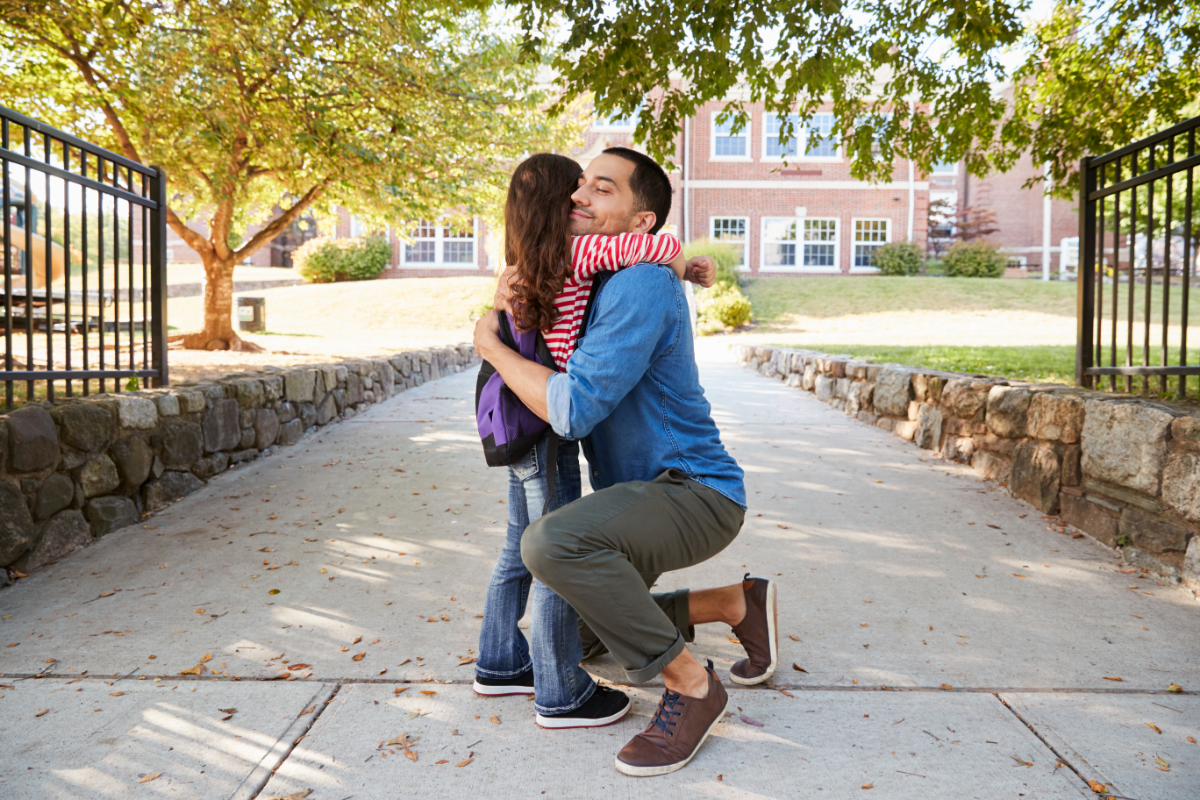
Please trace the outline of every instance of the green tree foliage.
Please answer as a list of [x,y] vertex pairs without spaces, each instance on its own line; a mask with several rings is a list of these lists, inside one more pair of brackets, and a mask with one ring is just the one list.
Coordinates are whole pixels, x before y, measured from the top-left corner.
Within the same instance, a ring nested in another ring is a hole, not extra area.
[[891,242],[880,247],[875,251],[874,265],[883,275],[896,276],[908,276],[918,274],[924,262],[924,254],[921,247],[913,242],[905,241],[903,242]]
[[365,236],[346,239],[319,237],[306,242],[293,252],[293,270],[308,282],[319,283],[347,280],[368,280],[377,278],[387,266],[393,250],[384,236]]
[[[517,0],[532,51],[543,45],[553,20],[566,20],[566,34],[554,62],[572,98],[594,92],[598,114],[627,113],[645,102],[636,133],[659,159],[670,158],[684,121],[704,102],[724,101],[724,113],[738,128],[748,120],[747,104],[761,102],[771,113],[795,113],[804,127],[822,103],[832,101],[835,122],[857,178],[891,180],[894,157],[912,157],[924,172],[937,162],[962,161],[976,174],[1010,167],[1023,153],[1031,153],[1035,164],[1050,162],[1056,191],[1067,196],[1075,189],[1072,177],[1081,156],[1105,152],[1182,119],[1185,106],[1200,94],[1200,0],[1059,0],[1048,20],[1027,26],[1023,19],[1031,0],[946,0],[823,0],[801,3],[790,0],[635,0],[619,3],[567,3],[560,0]],[[996,87],[1015,82],[1015,92],[996,92]],[[1016,68],[1008,66],[1011,53],[1018,53]]]
[[0,65],[5,104],[143,163],[164,167],[170,180],[169,226],[199,255],[207,274],[204,331],[185,338],[187,347],[242,347],[231,323],[233,267],[270,242],[310,208],[327,215],[339,203],[373,224],[437,217],[449,208],[465,217],[499,207],[512,161],[529,149],[562,147],[578,134],[578,121],[540,112],[552,99],[533,89],[539,56],[497,25],[486,0],[373,0],[367,4],[325,0],[74,0],[46,3],[0,0],[0,28],[6,51]]
[[943,261],[947,274],[953,277],[985,277],[998,278],[1003,276],[1006,270],[1007,260],[997,244],[982,239],[957,242],[948,249]]

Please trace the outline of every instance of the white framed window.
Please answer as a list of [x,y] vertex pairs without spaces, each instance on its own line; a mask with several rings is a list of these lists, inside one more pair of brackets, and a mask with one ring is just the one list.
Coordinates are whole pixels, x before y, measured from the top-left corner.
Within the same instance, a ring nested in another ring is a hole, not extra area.
[[749,217],[710,217],[710,238],[715,241],[719,241],[737,247],[741,256],[738,268],[746,271],[748,267],[746,256],[747,236],[749,221]]
[[931,175],[958,175],[958,162],[939,162],[932,164]]
[[951,190],[930,190],[929,195],[930,210],[929,214],[931,223],[929,233],[932,238],[940,240],[948,240],[954,235],[957,210],[957,191]]
[[805,159],[835,159],[839,157],[840,140],[834,130],[834,115],[830,113],[819,113],[814,115],[806,132]]
[[593,130],[620,131],[632,132],[636,127],[640,114],[640,107],[629,114],[622,114],[616,113],[603,117],[597,117],[593,125]]
[[720,112],[714,112],[712,116],[712,125],[711,136],[712,144],[710,158],[715,161],[748,161],[752,158],[750,152],[751,132],[751,124],[749,120],[738,133],[732,133],[732,122],[720,123],[716,120]]
[[1027,256],[1015,256],[1011,255],[1007,256],[1006,267],[1009,268],[1027,268]]
[[[784,118],[772,113],[764,113],[764,140],[762,161],[779,161],[785,158],[795,158],[799,152],[799,138],[803,133],[799,126],[797,115],[788,115]],[[792,135],[784,145],[779,143],[779,133],[785,119],[791,122],[792,126]]]
[[762,269],[766,271],[791,271],[797,267],[796,252],[797,240],[796,225],[797,219],[793,217],[774,218],[764,217],[762,221]]
[[361,220],[356,215],[350,215],[350,237],[355,238],[360,237],[364,232]]
[[457,268],[471,270],[477,269],[476,258],[478,220],[473,219],[470,227],[460,230],[438,222],[421,220],[411,232],[411,241],[403,244],[400,266],[404,268]]
[[890,219],[853,219],[852,223],[853,227],[853,258],[852,271],[875,271],[874,263],[875,255],[879,248],[890,241]]
[[839,272],[838,237],[838,223],[837,219],[784,217],[764,217],[762,221],[762,270],[785,272]]
[[839,271],[838,244],[838,219],[804,218],[802,227],[803,231],[803,250],[801,255],[802,267],[819,271]]

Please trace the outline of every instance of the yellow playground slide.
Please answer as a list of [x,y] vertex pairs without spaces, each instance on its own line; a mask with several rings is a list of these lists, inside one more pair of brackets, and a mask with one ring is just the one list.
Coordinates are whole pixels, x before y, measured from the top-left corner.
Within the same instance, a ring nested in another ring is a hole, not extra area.
[[[41,235],[33,234],[27,238],[25,230],[12,224],[11,228],[12,244],[16,249],[26,253],[25,262],[31,265],[35,289],[44,287],[46,282],[46,240]],[[65,249],[60,245],[51,242],[50,260],[51,264],[51,283],[57,283],[63,278],[65,271]],[[23,288],[25,284],[25,276],[13,276],[13,288]],[[0,226],[0,248],[4,247],[3,230]],[[0,272],[3,268],[3,260],[0,256]],[[30,251],[26,252],[27,243],[32,245]],[[79,258],[80,254],[73,250],[73,256]],[[4,250],[0,250],[1,257]]]

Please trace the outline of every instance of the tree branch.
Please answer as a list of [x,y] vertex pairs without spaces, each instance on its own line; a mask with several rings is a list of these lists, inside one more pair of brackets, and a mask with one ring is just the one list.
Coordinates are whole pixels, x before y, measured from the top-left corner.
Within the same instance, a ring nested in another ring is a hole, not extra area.
[[298,201],[266,225],[238,250],[233,255],[235,262],[239,262],[252,255],[281,233],[289,226],[321,195],[328,183],[328,179],[309,189]]

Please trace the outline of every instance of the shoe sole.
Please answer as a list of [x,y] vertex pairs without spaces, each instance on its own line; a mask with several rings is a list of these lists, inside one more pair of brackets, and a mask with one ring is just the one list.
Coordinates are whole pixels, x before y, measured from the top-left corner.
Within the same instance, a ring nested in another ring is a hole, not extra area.
[[573,717],[561,717],[536,715],[535,722],[540,728],[560,730],[564,729],[604,727],[618,722],[628,714],[632,706],[632,700],[628,698],[623,709],[616,713],[607,717],[592,719]]
[[732,681],[740,685],[755,685],[767,681],[773,674],[777,668],[778,656],[777,611],[777,601],[776,582],[768,580],[767,593],[767,618],[770,654],[771,660],[765,672],[761,675],[749,678],[739,677],[730,671],[729,676]]
[[623,774],[634,777],[650,777],[668,774],[679,770],[686,766],[697,754],[715,727],[724,717],[730,705],[728,697],[725,706],[717,715],[691,753],[686,759],[670,764],[644,767],[627,764],[619,759],[615,759],[616,769]]
[[532,695],[535,693],[533,687],[503,686],[495,686],[485,685],[475,681],[473,687],[475,693],[484,696]]

